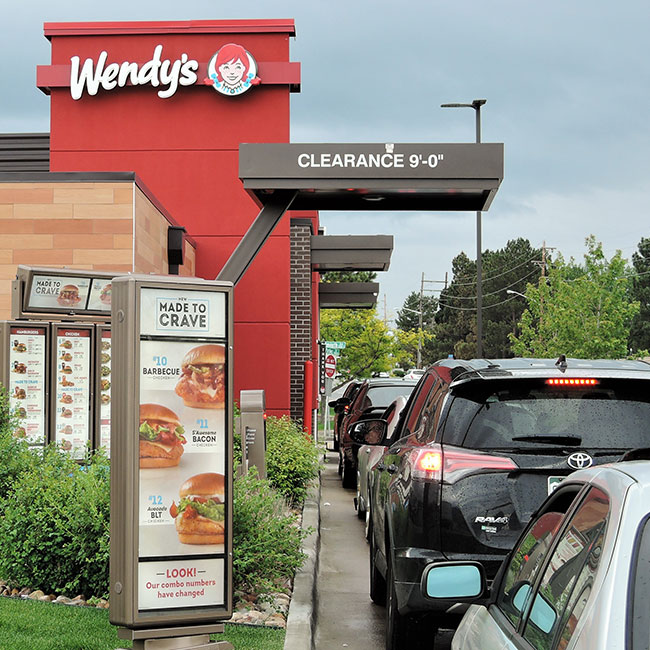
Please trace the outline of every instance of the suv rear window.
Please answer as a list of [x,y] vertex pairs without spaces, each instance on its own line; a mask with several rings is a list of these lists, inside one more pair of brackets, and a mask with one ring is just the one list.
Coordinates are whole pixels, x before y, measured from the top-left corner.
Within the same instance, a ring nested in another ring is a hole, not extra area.
[[369,387],[366,396],[369,403],[364,407],[386,407],[392,403],[398,397],[402,395],[408,397],[414,388],[414,384],[405,384],[396,386],[381,386]]
[[647,424],[650,420],[650,382],[627,379],[599,379],[596,386],[548,386],[543,379],[521,379],[517,380],[496,380],[468,382],[452,389],[453,398],[450,405],[444,433],[444,442],[477,449],[504,449],[534,446],[573,445],[598,449],[650,447],[650,431]]

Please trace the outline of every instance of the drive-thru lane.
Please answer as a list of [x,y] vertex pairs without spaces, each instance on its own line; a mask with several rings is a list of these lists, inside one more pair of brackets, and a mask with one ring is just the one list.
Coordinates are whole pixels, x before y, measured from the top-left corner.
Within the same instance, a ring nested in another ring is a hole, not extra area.
[[[384,647],[385,609],[372,603],[369,597],[369,569],[368,546],[365,539],[363,523],[357,518],[353,503],[354,491],[343,489],[337,472],[338,460],[336,453],[327,451],[321,477],[320,532],[320,546],[319,565],[316,583],[316,604],[315,650],[332,650],[338,648],[347,648],[351,650],[374,650]],[[451,632],[438,634],[435,644],[436,650],[444,650],[450,647]]]

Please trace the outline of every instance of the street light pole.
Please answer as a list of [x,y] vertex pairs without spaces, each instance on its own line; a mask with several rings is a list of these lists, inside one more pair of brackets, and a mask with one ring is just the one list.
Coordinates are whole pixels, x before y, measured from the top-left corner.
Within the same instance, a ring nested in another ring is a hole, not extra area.
[[[483,335],[482,312],[483,299],[482,284],[482,212],[477,210],[476,217],[476,239],[477,261],[477,358],[483,358]],[[475,109],[476,131],[476,143],[481,143],[481,124],[480,111],[482,106],[486,103],[487,99],[474,99],[471,104],[455,103],[441,105],[442,108],[457,108],[466,107]]]

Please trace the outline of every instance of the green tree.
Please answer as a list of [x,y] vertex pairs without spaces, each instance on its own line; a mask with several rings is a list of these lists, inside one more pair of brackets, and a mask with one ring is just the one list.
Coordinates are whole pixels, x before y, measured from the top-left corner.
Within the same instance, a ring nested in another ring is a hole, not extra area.
[[638,354],[650,350],[650,238],[642,238],[638,245],[638,251],[632,255],[632,262],[634,274],[631,280],[631,299],[640,302],[640,309],[633,319],[630,331],[629,347],[632,353]]
[[402,309],[397,311],[397,317],[395,320],[396,327],[400,330],[409,331],[417,330],[420,326],[420,310],[422,313],[422,318],[421,322],[423,328],[432,328],[434,321],[437,308],[437,299],[433,296],[422,295],[422,299],[419,292],[413,291],[407,297],[404,302]]
[[[508,294],[507,290],[523,293],[528,282],[536,282],[541,273],[542,250],[532,247],[528,239],[518,238],[507,242],[506,247],[494,251],[486,250],[482,253],[483,325],[483,355],[489,358],[500,358],[513,356],[509,335],[518,333],[517,324],[525,307],[525,301],[521,298]],[[458,358],[471,358],[476,356],[477,340],[476,310],[477,306],[477,279],[476,262],[462,252],[452,260],[452,279],[449,285],[441,292],[436,320],[435,337],[426,347],[426,357],[437,359],[453,354]]]
[[420,332],[418,329],[406,331],[398,329],[394,331],[393,359],[394,363],[404,369],[415,368],[417,360],[418,338],[420,341],[422,365],[425,366],[433,361],[426,358],[426,347],[434,339],[434,335],[431,331],[423,329]]
[[639,310],[639,303],[629,301],[629,290],[630,280],[626,271],[626,261],[619,250],[609,261],[604,255],[601,244],[592,235],[586,239],[587,252],[584,256],[584,265],[578,266],[572,261],[566,264],[561,256],[550,266],[548,276],[540,279],[537,285],[529,284],[526,290],[527,306],[519,324],[520,334],[510,336],[515,354],[527,357],[554,357],[563,354],[578,358],[618,358],[627,356],[630,323]]
[[377,275],[375,272],[367,271],[343,271],[337,272],[331,271],[333,272],[328,272],[321,275],[321,281],[329,283],[354,282],[371,282],[375,280]]
[[388,371],[391,367],[391,355],[393,344],[387,328],[383,321],[378,318],[373,310],[333,309],[320,310],[320,325],[321,339],[332,341],[345,341],[347,345],[341,352],[337,365],[338,372],[345,378],[364,378],[371,377],[373,373]]

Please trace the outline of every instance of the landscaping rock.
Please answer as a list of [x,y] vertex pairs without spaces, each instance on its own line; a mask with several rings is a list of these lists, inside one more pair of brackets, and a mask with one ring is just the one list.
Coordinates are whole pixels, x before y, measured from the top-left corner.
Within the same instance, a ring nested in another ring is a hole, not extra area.
[[28,598],[34,600],[39,600],[43,597],[45,596],[44,592],[40,590],[35,590],[28,595]]

